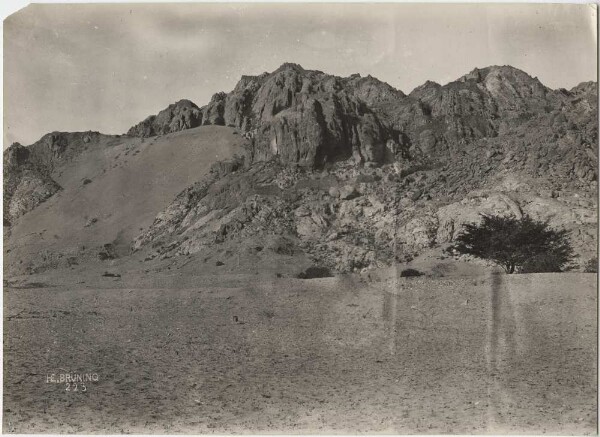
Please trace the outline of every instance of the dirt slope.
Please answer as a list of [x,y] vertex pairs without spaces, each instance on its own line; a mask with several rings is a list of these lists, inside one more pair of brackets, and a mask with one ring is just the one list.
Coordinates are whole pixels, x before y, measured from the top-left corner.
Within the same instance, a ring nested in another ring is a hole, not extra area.
[[216,126],[208,126],[146,139],[123,137],[112,146],[95,148],[80,154],[67,164],[54,170],[53,177],[63,189],[34,210],[23,216],[11,230],[6,246],[10,253],[5,262],[8,267],[22,263],[54,265],[64,263],[70,257],[97,257],[100,245],[113,244],[110,250],[117,254],[127,252],[132,239],[142,229],[150,225],[158,212],[165,208],[178,193],[206,173],[215,161],[231,158],[240,149],[244,139],[234,133],[232,128]]

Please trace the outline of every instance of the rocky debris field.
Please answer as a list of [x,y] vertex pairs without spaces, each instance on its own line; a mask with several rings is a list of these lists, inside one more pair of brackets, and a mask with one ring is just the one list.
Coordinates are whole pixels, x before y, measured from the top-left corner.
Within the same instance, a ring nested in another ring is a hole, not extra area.
[[[400,262],[409,261],[431,247],[445,248],[461,231],[463,224],[480,221],[482,214],[520,216],[527,214],[537,219],[548,220],[554,228],[568,228],[581,265],[594,256],[594,244],[596,237],[596,202],[589,191],[549,191],[531,178],[519,179],[516,172],[500,167],[480,179],[480,184],[474,185],[466,178],[449,178],[447,167],[418,170],[403,176],[393,164],[375,168],[358,168],[342,163],[331,166],[328,170],[317,172],[289,168],[273,161],[254,164],[246,168],[238,161],[217,165],[209,176],[182,192],[169,207],[159,214],[152,225],[135,239],[131,249],[145,253],[146,260],[177,258],[229,249],[231,262],[238,256],[236,249],[249,240],[259,240],[265,243],[255,247],[256,253],[262,250],[274,257],[284,254],[304,253],[317,266],[336,272],[350,272],[387,266]],[[454,174],[461,174],[454,168]]]

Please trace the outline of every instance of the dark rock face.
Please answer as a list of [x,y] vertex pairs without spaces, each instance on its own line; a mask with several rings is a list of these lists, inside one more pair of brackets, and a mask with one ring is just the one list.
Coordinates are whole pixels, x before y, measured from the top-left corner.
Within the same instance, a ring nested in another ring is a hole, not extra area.
[[19,217],[31,210],[61,189],[59,185],[42,170],[30,161],[30,150],[15,142],[4,153],[4,174],[3,187],[4,197],[3,214],[4,224],[9,226]]
[[343,79],[315,71],[308,71],[295,64],[285,64],[273,73],[253,77],[245,76],[230,94],[221,96],[217,104],[214,99],[204,110],[216,120],[214,113],[220,110],[223,101],[223,123],[249,133],[253,146],[253,160],[265,160],[278,155],[283,162],[297,164],[307,167],[318,167],[327,162],[354,157],[357,161],[372,162],[381,162],[387,134],[386,129],[362,99],[375,102],[387,99],[403,97],[402,93],[375,79],[354,77]]
[[[129,129],[126,135],[140,137],[148,137],[166,134],[166,133],[175,132],[196,127],[202,125],[202,115],[198,107],[192,102],[188,100],[180,100],[157,114],[150,116],[143,121]],[[210,123],[214,125],[219,123]]]
[[[357,75],[346,78],[340,78],[316,71],[308,71],[295,64],[285,64],[273,73],[256,76],[244,76],[230,94],[220,93],[214,95],[209,104],[200,109],[200,125],[217,124],[235,127],[246,133],[252,144],[252,160],[265,160],[278,155],[283,162],[312,168],[321,166],[325,163],[353,157],[356,161],[382,163],[386,141],[391,137],[389,131],[379,120],[378,116],[367,105],[406,98],[403,93],[372,77],[362,78]],[[154,119],[150,118],[128,131],[129,135],[144,136],[157,130],[138,127],[154,125]]]
[[249,157],[252,162],[278,157],[284,164],[294,164],[309,168],[319,168],[328,163],[351,159],[358,163],[377,165],[403,158],[420,156],[430,160],[445,161],[481,139],[502,136],[561,107],[576,108],[581,112],[594,111],[597,104],[591,96],[595,91],[595,84],[582,84],[570,91],[550,89],[520,70],[507,66],[494,66],[476,70],[444,86],[429,81],[413,90],[409,96],[370,76],[362,77],[357,74],[344,78],[304,69],[299,65],[286,63],[272,73],[264,73],[258,76],[243,76],[232,92],[215,94],[209,104],[199,109],[190,102],[186,103],[191,109],[185,122],[174,122],[179,102],[131,129],[129,135],[145,136],[210,124],[231,126],[241,130],[251,143]]

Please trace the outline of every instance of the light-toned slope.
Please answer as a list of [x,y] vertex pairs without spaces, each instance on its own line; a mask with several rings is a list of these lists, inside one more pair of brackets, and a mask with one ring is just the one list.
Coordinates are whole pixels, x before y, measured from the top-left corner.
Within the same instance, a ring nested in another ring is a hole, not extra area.
[[123,137],[121,142],[113,146],[90,151],[83,154],[68,166],[56,171],[54,177],[64,190],[39,207],[22,217],[12,231],[7,243],[8,254],[5,266],[23,265],[37,259],[46,250],[66,256],[84,255],[85,251],[111,242],[124,251],[135,234],[152,223],[157,213],[166,207],[178,193],[201,177],[215,161],[229,158],[240,149],[244,140],[230,128],[214,126],[206,126],[158,137],[144,139]]
[[[253,275],[186,278],[177,274],[178,286],[165,286],[172,279],[159,274],[139,279],[151,288],[141,287],[126,273],[120,281],[82,271],[83,285],[64,286],[57,282],[6,287],[4,298],[4,430],[17,433],[322,434],[519,434],[583,435],[596,433],[596,354],[596,276],[591,274],[488,275],[458,278],[401,278],[368,284],[347,276],[306,281]],[[87,394],[65,392],[65,384],[46,384],[46,375],[66,371],[98,374],[100,380],[87,385]]]

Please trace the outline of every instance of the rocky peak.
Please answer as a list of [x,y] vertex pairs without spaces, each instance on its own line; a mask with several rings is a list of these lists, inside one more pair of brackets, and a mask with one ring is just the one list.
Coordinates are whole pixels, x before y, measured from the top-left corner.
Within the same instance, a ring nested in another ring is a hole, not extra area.
[[346,79],[346,86],[352,88],[353,94],[362,101],[370,105],[388,101],[397,100],[405,98],[406,96],[402,91],[398,90],[387,83],[369,75],[363,78],[359,75],[352,75]]
[[295,63],[285,62],[280,67],[276,69],[273,73],[274,74],[284,71],[293,71],[298,73],[302,73],[306,71],[301,65]]
[[243,75],[236,85],[232,93],[238,93],[238,94],[243,92],[247,89],[251,91],[255,91],[264,82],[265,78],[270,74],[265,72],[257,76]]
[[539,81],[537,77],[533,77],[521,70],[511,66],[490,66],[482,69],[477,68],[461,78],[457,81],[462,83],[473,82],[477,84],[490,94],[493,98],[497,99],[510,106],[515,102],[510,102],[511,99],[523,101],[524,100],[535,100],[544,99],[551,90],[546,87]]
[[210,102],[211,103],[215,103],[223,101],[226,99],[227,95],[225,92],[219,92],[214,94],[213,95]]
[[597,82],[587,81],[588,82],[583,82],[579,84],[572,88],[569,92],[574,95],[580,95],[597,94],[598,90],[598,86]]
[[152,115],[128,130],[127,135],[141,137],[149,137],[174,132],[199,126],[202,122],[202,118],[200,110],[196,104],[187,99],[183,99],[170,105],[156,115]]
[[488,76],[499,77],[514,81],[521,81],[525,82],[537,80],[525,72],[517,68],[506,65],[503,66],[493,65],[482,68],[476,68],[467,74],[458,79],[458,81],[464,82],[468,80],[474,80],[478,82],[484,82]]
[[425,83],[415,88],[409,95],[410,97],[415,99],[427,101],[432,99],[432,98],[438,91],[442,86],[434,81],[427,80]]

